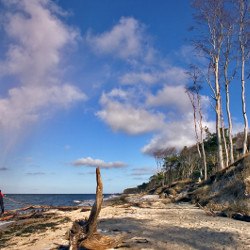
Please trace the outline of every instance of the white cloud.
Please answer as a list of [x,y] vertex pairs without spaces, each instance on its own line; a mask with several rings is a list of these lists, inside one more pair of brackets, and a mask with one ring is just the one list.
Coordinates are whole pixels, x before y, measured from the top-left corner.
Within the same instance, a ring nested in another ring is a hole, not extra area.
[[151,85],[157,83],[159,83],[171,85],[183,85],[187,84],[188,77],[184,69],[179,67],[175,67],[168,65],[168,66],[163,63],[163,65],[158,64],[156,68],[155,66],[147,67],[150,69],[147,71],[141,71],[139,68],[138,71],[137,71],[126,73],[122,75],[119,77],[119,81],[123,84],[129,85],[138,84],[146,84]]
[[66,45],[76,40],[77,32],[69,27],[65,26],[56,15],[48,8],[53,4],[49,1],[43,0],[34,1],[22,0],[20,1],[12,1],[8,9],[8,13],[6,15],[6,21],[4,24],[5,31],[10,40],[10,45],[6,55],[6,60],[1,63],[1,74],[16,74],[25,83],[34,84],[44,79],[48,73],[52,73],[62,58],[62,53],[61,49]]
[[155,151],[165,149],[169,147],[176,147],[177,149],[181,149],[185,146],[189,146],[193,144],[195,141],[193,125],[192,120],[189,121],[187,120],[180,122],[173,122],[166,124],[164,129],[161,133],[154,136],[149,143],[142,148],[142,152],[146,154],[152,155]]
[[3,130],[18,129],[27,124],[37,121],[58,108],[62,107],[66,108],[76,101],[83,100],[87,97],[82,93],[74,86],[65,84],[60,86],[26,86],[15,88],[9,90],[9,95],[5,98],[0,99],[0,118],[1,116],[0,126]]
[[[133,135],[144,133],[152,133],[153,137],[151,141],[141,150],[145,153],[150,154],[157,149],[163,149],[167,147],[175,147],[178,149],[192,145],[195,141],[192,108],[188,97],[185,91],[185,87],[190,81],[185,68],[171,65],[153,46],[150,36],[146,34],[146,30],[143,25],[133,18],[123,18],[110,30],[97,35],[89,34],[86,38],[96,53],[115,56],[122,59],[129,63],[124,71],[120,70],[121,73],[118,79],[121,85],[119,89],[114,89],[108,93],[103,94],[100,101],[102,108],[96,115],[100,118],[115,131],[122,131],[128,134]],[[183,47],[178,55],[180,60],[186,60],[188,55],[191,55],[191,47]],[[206,96],[202,96],[204,121],[205,120],[209,101]],[[131,43],[134,46],[127,46]]]
[[72,163],[72,165],[77,166],[82,166],[95,167],[99,167],[108,169],[115,168],[122,168],[126,166],[126,164],[122,162],[106,162],[102,160],[98,159],[94,159],[90,157],[85,157],[87,158],[82,158],[77,160]]
[[184,68],[173,66],[169,65],[166,70],[162,73],[162,78],[167,84],[172,85],[186,85],[188,81],[188,77]]
[[0,121],[1,137],[6,153],[17,142],[22,135],[31,130],[30,124],[43,120],[51,115],[54,111],[71,107],[71,105],[77,102],[86,100],[86,95],[78,88],[71,84],[66,83],[62,80],[65,68],[62,63],[65,59],[66,52],[68,47],[73,45],[77,40],[78,33],[73,29],[62,22],[60,16],[64,12],[50,0],[39,0],[35,1],[29,0],[13,0],[11,1],[3,1],[3,8],[4,17],[1,21],[7,46],[6,53],[0,57],[0,82],[6,86],[11,86],[5,92],[1,92],[0,103]]
[[192,107],[185,91],[185,87],[183,86],[164,86],[164,88],[158,91],[156,95],[148,94],[146,102],[148,106],[164,106],[164,107],[172,109],[177,110],[184,114],[191,111]]
[[[175,112],[175,119],[178,120],[178,115],[180,116],[184,116],[184,117],[191,113],[193,113],[193,109],[188,96],[186,92],[186,89],[184,85],[175,86],[173,85],[165,85],[161,90],[160,88],[154,96],[152,93],[148,93],[147,96],[146,101],[146,105],[150,107],[162,107],[169,112]],[[201,95],[201,102],[203,115],[205,115],[210,105],[210,101],[208,97],[203,95]]]
[[141,54],[142,50],[143,34],[143,26],[135,19],[131,17],[122,17],[117,25],[114,26],[111,30],[98,35],[96,35],[89,33],[86,38],[88,43],[92,47],[95,52],[102,54],[109,54],[117,56],[123,59],[133,58]]
[[150,73],[148,72],[130,72],[132,73],[127,73],[121,76],[120,79],[119,79],[122,84],[129,84],[142,83],[151,84],[155,83],[160,80],[158,79],[160,78],[159,75]]
[[131,93],[129,93],[129,92],[122,89],[114,88],[116,89],[112,89],[108,94],[104,94],[103,97],[102,96],[104,103],[107,97],[112,98],[120,98],[122,100],[126,100],[130,97]]
[[[185,146],[190,146],[194,144],[195,143],[195,139],[193,119],[191,114],[188,114],[185,118],[180,121],[177,121],[166,123],[164,129],[158,134],[153,137],[149,143],[142,148],[142,152],[146,154],[153,155],[153,153],[159,150],[163,150],[170,147],[174,147],[178,150],[180,150]],[[214,132],[214,122],[207,121],[203,121],[203,127],[208,127],[210,132]]]
[[108,94],[103,94],[101,99],[101,103],[103,107],[102,111],[97,112],[97,116],[101,118],[105,122],[110,125],[113,130],[118,131],[123,131],[129,134],[138,134],[161,130],[164,125],[164,115],[160,113],[154,113],[150,112],[145,109],[138,107],[133,106],[129,103],[123,103],[120,101],[110,97]]

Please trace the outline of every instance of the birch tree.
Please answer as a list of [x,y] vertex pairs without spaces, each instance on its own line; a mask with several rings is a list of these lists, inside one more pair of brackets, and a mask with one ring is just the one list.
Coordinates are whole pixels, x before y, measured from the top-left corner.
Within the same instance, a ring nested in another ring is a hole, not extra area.
[[218,148],[218,169],[224,169],[223,148],[222,142],[221,123],[221,109],[221,90],[219,70],[219,66],[221,54],[222,46],[224,39],[224,25],[223,20],[225,16],[224,5],[224,0],[193,0],[193,6],[196,10],[196,15],[197,25],[201,28],[200,30],[201,37],[196,38],[195,44],[197,49],[202,51],[202,52],[208,59],[210,63],[208,67],[211,69],[212,76],[208,78],[208,84],[211,89],[212,93],[212,97],[215,102],[216,125],[216,129]]
[[233,65],[233,69],[230,75],[229,74],[229,66],[232,65],[232,59],[236,59],[233,55],[233,42],[234,26],[233,22],[232,17],[228,19],[226,27],[225,40],[223,52],[223,64],[222,62],[223,68],[223,72],[225,89],[226,109],[227,115],[228,129],[229,149],[229,162],[232,163],[234,162],[233,145],[232,135],[233,127],[230,108],[230,94],[229,87],[236,74],[236,66]]
[[239,29],[238,38],[240,54],[241,79],[241,91],[242,109],[242,113],[244,121],[244,134],[243,147],[242,154],[245,154],[247,151],[247,146],[248,126],[248,120],[246,112],[245,90],[245,69],[246,63],[249,58],[249,51],[248,47],[249,43],[249,26],[250,22],[249,15],[249,10],[248,1],[246,0],[238,0],[237,2],[239,13]]
[[224,118],[222,108],[222,103],[221,105],[221,129],[222,139],[224,147],[225,157],[225,165],[228,166],[229,162],[229,157],[228,150],[227,139],[225,133],[225,129],[226,131],[225,127]]
[[[201,86],[199,83],[200,78],[201,74],[199,70],[196,66],[192,65],[191,64],[190,70],[191,71],[187,73],[193,82],[192,86],[186,88],[186,93],[187,93],[193,109],[193,114],[194,124],[196,139],[197,150],[200,158],[203,162],[204,178],[206,181],[207,177],[207,171],[206,154],[204,146],[204,138],[203,133],[204,135],[203,120],[200,90],[201,90]],[[198,115],[198,120],[196,117],[196,112]],[[199,128],[198,130],[197,125],[198,123]],[[201,150],[200,152],[200,148],[201,146]]]

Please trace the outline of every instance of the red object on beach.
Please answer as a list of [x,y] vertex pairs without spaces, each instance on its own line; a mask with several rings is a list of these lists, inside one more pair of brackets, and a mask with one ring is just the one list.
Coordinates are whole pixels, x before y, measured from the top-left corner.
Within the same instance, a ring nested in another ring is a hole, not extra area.
[[0,221],[6,221],[13,218],[15,215],[14,214],[12,215],[1,217],[0,216]]
[[4,195],[1,191],[0,193],[0,197],[2,197],[3,199]]

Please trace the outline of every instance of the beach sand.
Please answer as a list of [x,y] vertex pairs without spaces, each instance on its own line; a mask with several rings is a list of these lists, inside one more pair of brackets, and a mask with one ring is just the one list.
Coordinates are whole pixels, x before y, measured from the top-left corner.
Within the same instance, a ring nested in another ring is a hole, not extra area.
[[[99,231],[104,234],[123,237],[123,241],[118,249],[202,249],[250,249],[250,224],[246,222],[234,220],[229,218],[208,216],[202,209],[188,203],[176,204],[165,204],[163,200],[158,200],[142,203],[139,208],[138,205],[125,204],[108,206],[102,208],[99,218]],[[18,233],[17,229],[12,234],[11,238],[0,248],[3,250],[47,250],[62,248],[66,249],[69,243],[66,238],[67,232],[71,227],[74,220],[87,218],[90,212],[83,212],[80,209],[72,211],[66,211],[50,210],[44,213],[53,214],[46,222],[46,226],[42,227],[43,221],[41,221],[38,227],[34,227],[33,231],[26,230],[26,232]],[[26,225],[21,223],[20,231]],[[32,220],[29,225],[32,225]]]

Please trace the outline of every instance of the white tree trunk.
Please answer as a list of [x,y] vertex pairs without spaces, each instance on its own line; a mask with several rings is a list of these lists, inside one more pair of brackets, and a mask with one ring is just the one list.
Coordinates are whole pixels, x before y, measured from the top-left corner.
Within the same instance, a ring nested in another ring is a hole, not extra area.
[[207,169],[206,154],[204,146],[203,129],[203,121],[201,102],[199,93],[197,93],[197,98],[199,114],[199,118],[200,134],[201,145],[202,153],[203,164],[204,172],[204,179],[207,180]]
[[245,26],[248,25],[247,20],[248,22],[246,15],[248,15],[248,12],[245,0],[241,0],[239,3],[240,18],[239,29],[239,41],[241,57],[241,87],[242,111],[244,122],[244,134],[243,147],[242,154],[245,154],[247,151],[247,146],[248,126],[248,121],[246,112],[245,93],[245,66],[246,54],[245,49],[247,45],[248,38],[247,37],[248,35],[246,29],[245,31]]
[[224,146],[225,158],[225,164],[227,167],[229,163],[229,159],[228,150],[226,138],[225,131],[225,126],[224,121],[222,107],[222,103],[221,105],[221,128],[222,138]]
[[228,122],[228,129],[229,145],[229,149],[230,163],[231,165],[234,161],[233,149],[232,132],[232,121],[230,109],[230,99],[229,90],[229,86],[227,82],[227,79],[226,81],[225,87],[226,91],[226,106]]
[[201,157],[201,153],[199,145],[200,143],[198,133],[197,124],[196,111],[195,102],[194,95],[192,94],[187,90],[186,92],[189,98],[193,109],[193,113],[194,127],[196,139],[196,144],[199,157],[200,159]]
[[241,94],[242,102],[242,112],[244,120],[244,134],[243,147],[242,154],[245,154],[247,151],[247,146],[248,128],[248,121],[246,111],[245,94],[245,77],[244,79],[245,69],[244,48],[245,47],[241,46],[242,56],[241,74],[241,84],[242,90]]
[[218,152],[218,166],[219,170],[223,169],[224,168],[223,149],[222,145],[221,128],[221,97],[219,81],[219,58],[217,57],[215,57],[215,67],[214,71],[215,79],[216,100],[216,132],[217,136]]

